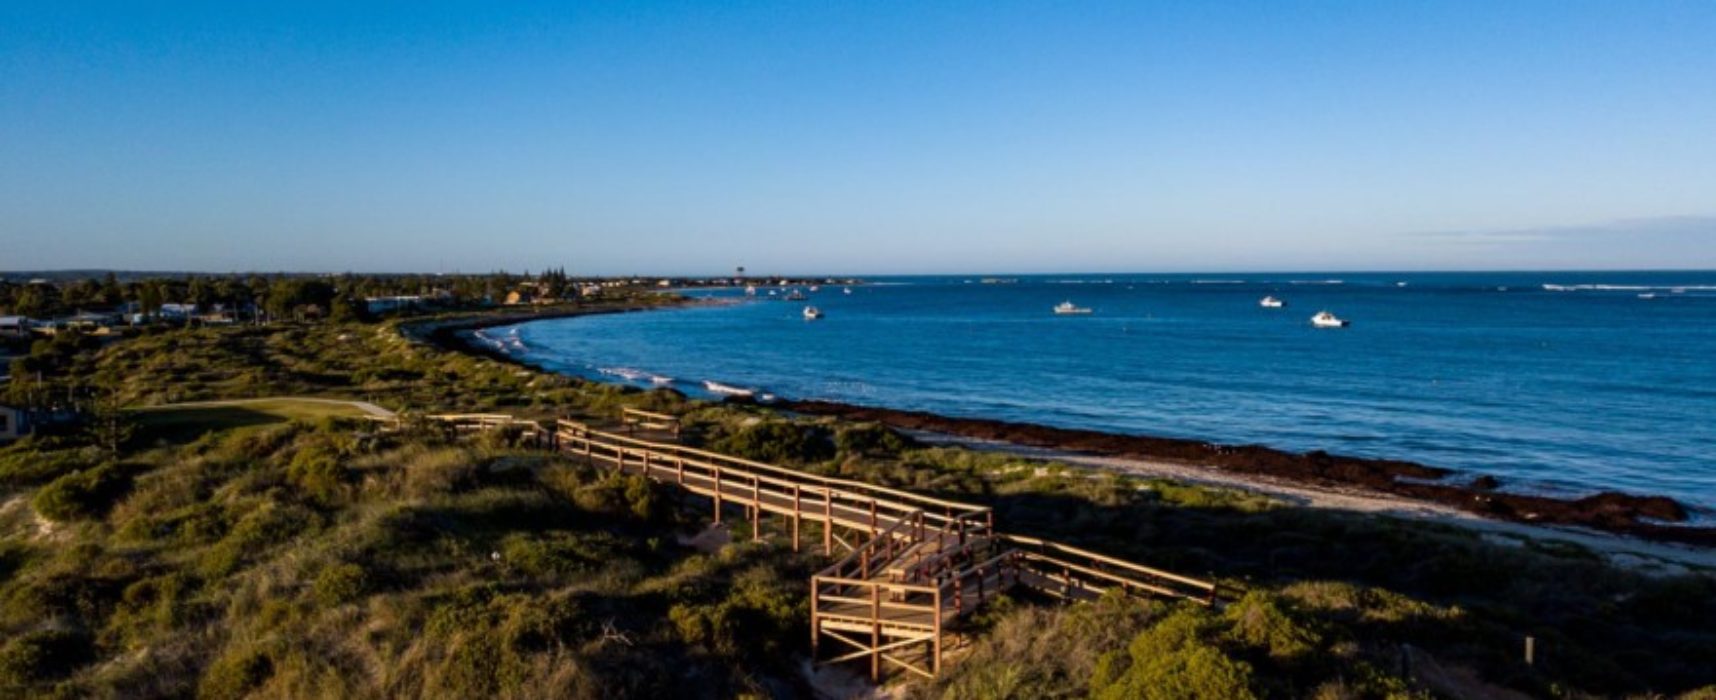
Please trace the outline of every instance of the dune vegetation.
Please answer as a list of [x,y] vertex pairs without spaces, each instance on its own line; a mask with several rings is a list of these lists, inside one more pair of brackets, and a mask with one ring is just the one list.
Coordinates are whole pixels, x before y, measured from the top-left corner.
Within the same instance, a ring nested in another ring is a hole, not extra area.
[[[990,505],[1003,526],[1222,582],[1232,599],[1220,609],[1114,597],[1069,607],[1021,595],[992,604],[959,634],[943,677],[902,687],[905,696],[946,698],[1651,697],[1716,697],[1716,579],[1708,572],[1650,576],[1617,568],[1574,546],[1503,545],[1452,527],[1301,509],[1256,495],[1099,473],[995,453],[927,446],[879,426],[797,418],[754,407],[692,403],[667,391],[642,392],[584,382],[407,341],[392,324],[328,324],[170,330],[68,351],[44,381],[84,382],[122,406],[123,430],[67,429],[0,449],[0,695],[43,697],[808,697],[807,578],[824,560],[789,550],[775,527],[754,543],[740,520],[729,539],[708,528],[709,504],[671,489],[514,444],[502,433],[460,439],[423,426],[385,434],[361,417],[282,404],[166,412],[135,409],[185,401],[282,396],[346,397],[415,413],[447,410],[603,417],[625,404],[683,413],[686,441],[728,453]],[[1522,660],[1525,637],[1536,639],[1535,664]]]

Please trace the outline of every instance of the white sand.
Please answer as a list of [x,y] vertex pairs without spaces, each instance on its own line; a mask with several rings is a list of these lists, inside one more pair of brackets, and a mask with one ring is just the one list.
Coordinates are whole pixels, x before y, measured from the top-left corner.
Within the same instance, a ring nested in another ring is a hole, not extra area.
[[940,434],[913,432],[912,436],[928,444],[951,445],[1145,477],[1163,478],[1186,483],[1257,493],[1293,506],[1354,512],[1461,526],[1478,532],[1488,541],[1521,547],[1528,540],[1569,543],[1583,547],[1616,565],[1644,573],[1668,575],[1699,571],[1716,575],[1716,550],[1668,543],[1658,543],[1577,527],[1537,525],[1492,519],[1444,505],[1359,489],[1326,488],[1295,483],[1260,475],[1235,473],[1212,466],[1202,466],[1164,461],[1102,456],[945,436]]

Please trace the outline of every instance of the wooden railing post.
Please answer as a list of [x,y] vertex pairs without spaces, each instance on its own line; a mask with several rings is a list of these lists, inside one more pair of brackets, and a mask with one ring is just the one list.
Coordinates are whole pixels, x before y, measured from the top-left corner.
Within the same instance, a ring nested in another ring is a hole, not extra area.
[[714,524],[721,524],[722,497],[721,476],[721,469],[717,465],[713,471],[714,487],[713,491],[714,505]]
[[760,481],[758,475],[752,474],[752,509],[753,541],[760,541],[761,514]]
[[824,486],[824,513],[825,517],[823,529],[823,539],[825,556],[833,556],[832,546],[833,540],[832,538],[834,525],[832,517],[832,490]]
[[871,585],[872,597],[872,677],[873,681],[879,681],[880,677],[881,649],[881,636],[880,587],[876,585]]
[[811,659],[813,663],[816,661],[820,635],[819,594],[819,577],[812,576],[811,581],[810,602],[811,624]]
[[941,668],[942,654],[942,630],[943,624],[942,591],[938,581],[934,589],[933,595],[934,607],[933,618],[934,636],[932,640],[932,653],[931,660],[932,675],[939,676]]
[[801,509],[801,489],[799,484],[793,483],[793,490],[792,542],[793,551],[796,552],[800,551]]

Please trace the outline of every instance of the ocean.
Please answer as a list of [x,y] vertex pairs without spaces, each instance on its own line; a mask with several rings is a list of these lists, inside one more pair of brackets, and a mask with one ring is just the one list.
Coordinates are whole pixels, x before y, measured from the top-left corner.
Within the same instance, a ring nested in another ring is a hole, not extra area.
[[[482,337],[518,358],[581,377],[712,396],[705,381],[766,394],[1070,427],[1405,460],[1499,477],[1509,490],[1571,497],[1606,490],[1675,496],[1707,523],[1716,511],[1716,272],[1558,272],[1427,274],[1042,275],[990,280],[965,276],[877,278],[844,294],[840,285],[827,285],[801,303],[748,299],[738,290],[688,292],[733,302],[654,312],[548,320],[482,331]],[[1340,329],[1315,329],[1309,317],[1325,308],[1352,324]],[[1050,309],[1064,300],[1092,310],[1088,315],[1055,315]],[[826,318],[806,322],[804,304],[819,306]],[[1258,305],[1267,294],[1286,302],[1279,310]]]

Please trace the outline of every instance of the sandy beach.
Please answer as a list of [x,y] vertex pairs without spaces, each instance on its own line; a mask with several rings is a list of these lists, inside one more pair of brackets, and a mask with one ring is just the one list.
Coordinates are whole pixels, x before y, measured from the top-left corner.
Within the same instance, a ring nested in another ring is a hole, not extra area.
[[1341,511],[1456,526],[1482,533],[1485,539],[1499,544],[1521,546],[1527,539],[1576,545],[1599,555],[1615,565],[1648,574],[1673,575],[1695,570],[1716,572],[1716,550],[1694,546],[1650,541],[1578,527],[1537,525],[1493,519],[1442,504],[1354,488],[1326,488],[1257,475],[1232,473],[1216,468],[1158,460],[1085,454],[1071,451],[1021,446],[1004,442],[968,439],[931,432],[913,431],[911,436],[925,443],[999,453],[1148,478],[1158,478],[1260,494],[1296,507]]

